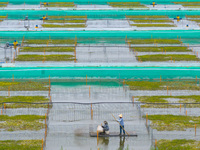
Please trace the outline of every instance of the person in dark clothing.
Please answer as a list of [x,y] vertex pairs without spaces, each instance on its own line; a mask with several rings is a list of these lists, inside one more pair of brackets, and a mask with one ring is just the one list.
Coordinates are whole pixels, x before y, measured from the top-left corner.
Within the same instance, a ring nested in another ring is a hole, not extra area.
[[104,135],[105,134],[109,134],[109,129],[108,122],[106,121],[104,121],[104,125],[102,126],[103,130]]

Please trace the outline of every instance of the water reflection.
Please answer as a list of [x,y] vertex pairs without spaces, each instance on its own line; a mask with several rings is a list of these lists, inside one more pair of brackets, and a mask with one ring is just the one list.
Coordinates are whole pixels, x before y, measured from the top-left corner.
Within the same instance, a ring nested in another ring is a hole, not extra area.
[[118,150],[123,150],[124,149],[125,137],[126,136],[121,137],[123,136],[120,136],[120,141]]

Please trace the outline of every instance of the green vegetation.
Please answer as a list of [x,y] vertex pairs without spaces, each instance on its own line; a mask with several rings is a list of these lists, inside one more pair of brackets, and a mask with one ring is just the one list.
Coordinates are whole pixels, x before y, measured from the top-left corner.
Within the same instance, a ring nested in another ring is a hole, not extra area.
[[182,42],[177,39],[128,39],[128,42],[131,44],[156,44],[154,43],[161,44],[182,44],[180,43]]
[[200,15],[187,15],[186,18],[192,18],[197,19],[195,18],[200,18]]
[[142,27],[176,27],[176,25],[172,24],[131,24],[131,26]]
[[[0,96],[0,103],[6,103],[6,108],[23,108],[27,107],[36,108],[46,108],[49,106],[46,104],[25,104],[28,103],[48,103],[49,101],[49,99],[43,96],[14,96],[10,97]],[[15,103],[17,102],[22,102],[20,103]],[[11,103],[12,102],[14,103]]]
[[48,5],[43,5],[46,7],[74,7],[75,6],[73,2],[48,2]]
[[47,28],[85,28],[85,24],[66,24],[62,25],[50,24],[42,24],[42,27]]
[[[167,104],[170,102],[166,99],[176,99],[176,102],[181,103],[200,103],[200,96],[198,95],[192,95],[188,96],[139,96],[137,97],[139,102],[146,103],[166,103],[165,105],[159,104],[145,104],[140,107],[145,108],[179,108],[180,106],[181,105],[177,105]],[[193,104],[187,104],[187,108],[199,108],[200,106],[200,105],[196,104],[195,105]]]
[[74,52],[74,49],[76,48],[72,47],[24,47],[20,48],[20,51],[23,52],[44,52],[45,49],[45,52]]
[[85,20],[45,20],[46,23],[84,23],[87,21]]
[[164,51],[169,52],[186,52],[191,51],[186,47],[132,47],[133,50],[137,52],[166,52]]
[[47,91],[49,88],[46,86],[48,85],[47,82],[36,82],[32,81],[20,82],[13,82],[1,81],[0,84],[0,91],[8,91],[8,90],[10,86],[10,91]]
[[134,22],[137,23],[173,23],[173,21],[171,20],[129,20]]
[[179,139],[172,140],[160,139],[162,140],[158,140],[157,145],[158,149],[161,150],[198,150],[200,146],[200,141],[193,140]]
[[8,17],[6,16],[0,16],[0,19],[4,19]]
[[21,140],[15,141],[17,140],[8,140],[4,141],[0,141],[0,149],[3,150],[41,150],[42,144],[42,140]]
[[25,40],[24,43],[27,44],[48,44],[46,43],[51,44],[74,44],[75,42],[75,40],[73,39],[63,39],[49,40],[37,39],[39,40]]
[[[194,128],[194,127],[196,123],[197,127],[200,127],[200,117],[192,116],[186,116],[170,115],[148,115],[148,119],[152,121],[150,125],[153,129],[155,129],[159,131],[170,131],[177,130],[182,131],[186,129],[187,128]],[[147,116],[142,116],[145,117]]]
[[183,6],[184,7],[198,8],[200,7],[200,2],[173,2],[174,4],[178,4]]
[[16,59],[14,60],[19,61],[43,61],[45,56],[45,61],[72,61],[74,60],[74,56],[72,55],[65,55],[67,54],[63,55],[60,54],[56,55],[57,54],[51,55],[31,55],[28,54],[24,55],[18,55]]
[[125,16],[128,18],[148,18],[146,19],[153,18],[157,18],[155,19],[162,18],[168,18],[168,16],[158,15],[146,16],[148,15],[133,15],[129,16]]
[[194,21],[198,23],[200,23],[200,20],[192,19],[189,21]]
[[139,2],[108,2],[109,5],[113,7],[128,8],[149,8],[147,7],[144,5],[143,5]]
[[24,130],[40,130],[44,128],[44,123],[40,122],[45,120],[45,116],[33,115],[18,115],[14,116],[0,115],[0,129],[3,129],[7,131],[11,131]]
[[200,89],[199,85],[198,87],[196,81],[160,81],[162,82],[158,81],[126,81],[126,84],[129,86],[130,90],[167,90],[167,85],[169,90],[200,90]]
[[0,2],[0,5],[7,5],[9,3],[7,2]]
[[82,18],[87,18],[87,16],[48,16],[49,19],[59,19],[63,18],[68,19],[74,19],[77,18],[75,19],[79,18],[77,19]]
[[177,61],[199,61],[199,59],[196,55],[180,54],[156,54],[154,55],[146,55],[136,56],[138,60],[145,61],[153,61],[157,62],[162,61],[172,61],[170,60]]
[[0,7],[7,7],[7,5],[1,5],[0,3]]

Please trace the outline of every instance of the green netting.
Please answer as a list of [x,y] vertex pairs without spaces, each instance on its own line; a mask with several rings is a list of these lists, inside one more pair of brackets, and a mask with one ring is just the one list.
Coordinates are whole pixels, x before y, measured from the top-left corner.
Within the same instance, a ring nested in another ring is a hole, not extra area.
[[73,39],[77,36],[78,43],[100,43],[98,42],[107,43],[117,44],[120,43],[125,43],[125,37],[130,38],[145,39],[149,39],[154,38],[154,39],[158,38],[165,39],[177,39],[177,37],[183,41],[184,42],[192,44],[193,43],[195,44],[200,43],[200,31],[198,30],[165,30],[167,31],[161,30],[158,30],[154,31],[1,31],[0,34],[0,42],[3,43],[8,42],[6,41],[12,42],[16,39],[20,42],[23,38],[24,36],[25,40],[30,39]]
[[171,18],[175,18],[178,14],[181,18],[185,18],[185,15],[200,15],[200,11],[189,11],[185,10],[181,11],[177,10],[142,10],[144,11],[138,10],[76,10],[72,11],[68,10],[47,10],[49,11],[43,10],[38,11],[32,10],[1,10],[0,12],[0,16],[4,16],[8,15],[8,19],[24,19],[26,15],[27,17],[28,15],[29,19],[34,19],[39,20],[44,15],[51,16],[55,15],[56,16],[66,16],[64,15],[73,16],[83,16],[87,15],[87,18],[90,19],[112,18],[115,19],[122,19],[126,17],[125,15],[129,16],[134,15],[166,15],[170,17]]
[[161,75],[163,79],[172,78],[196,78],[196,75],[199,79],[200,77],[200,67],[147,67],[17,67],[13,68],[1,68],[0,71],[0,78],[4,78],[6,79],[15,77],[16,79],[35,78],[35,79],[40,78],[49,78],[49,74],[51,78],[86,78],[87,74],[87,78],[91,78],[124,79],[137,79],[146,78],[151,79],[160,78]]
[[[40,4],[40,2],[74,2],[76,4],[84,4],[82,5],[89,4],[97,4],[106,5],[108,1],[109,2],[139,2],[135,0],[97,0],[99,1],[95,0],[72,0],[74,1],[70,0],[46,0],[48,1],[40,0],[33,0],[35,1],[31,0],[5,0],[3,1],[8,2],[14,4],[24,4],[22,3],[31,4]],[[174,4],[171,2],[188,2],[188,0],[156,0],[155,2],[159,4]],[[153,0],[142,0],[138,1],[141,2],[143,4],[149,4],[153,2]],[[189,1],[192,2],[197,2],[200,0],[191,0],[193,1]]]

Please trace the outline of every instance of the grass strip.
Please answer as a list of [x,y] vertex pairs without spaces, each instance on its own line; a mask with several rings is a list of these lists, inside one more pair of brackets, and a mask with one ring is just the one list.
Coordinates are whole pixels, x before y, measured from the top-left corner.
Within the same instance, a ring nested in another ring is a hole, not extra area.
[[145,15],[129,15],[125,17],[130,18],[157,18],[155,19],[162,18],[168,18],[168,16],[160,15],[154,15],[150,16],[149,14],[149,16]]
[[109,5],[113,7],[128,8],[149,8],[147,7],[144,5],[143,5],[139,2],[108,2]]
[[134,22],[137,23],[173,23],[173,21],[171,20],[129,20]]
[[4,19],[8,17],[6,16],[0,16],[0,19]]
[[47,44],[47,42],[50,44],[74,44],[75,42],[75,40],[73,39],[63,39],[51,40],[47,40],[40,39],[36,40],[25,40],[24,43],[27,44]]
[[195,19],[191,19],[190,21],[194,21],[198,23],[200,23],[200,20]]
[[162,82],[158,81],[126,81],[126,84],[129,86],[130,90],[151,90],[149,91],[156,90],[167,90],[167,85],[169,90],[200,90],[200,89],[199,85],[198,87],[196,81],[160,81]]
[[[67,54],[63,55],[58,55],[60,54],[56,55],[56,54],[54,55],[45,55],[45,61],[72,61],[74,60],[74,56],[72,55],[65,55]],[[14,60],[19,61],[43,61],[44,59],[44,55],[31,55],[27,54],[25,55],[18,55],[16,59]]]
[[7,2],[0,2],[0,5],[7,5],[9,3]]
[[172,24],[131,24],[131,26],[142,27],[176,27],[176,25]]
[[0,118],[0,129],[3,129],[7,131],[11,131],[24,130],[40,130],[44,128],[44,123],[40,122],[45,120],[45,116],[33,115],[19,115],[13,116],[1,115]]
[[166,52],[164,51],[169,52],[188,52],[192,50],[190,50],[186,47],[132,47],[133,50],[137,52]]
[[41,150],[42,144],[42,140],[7,140],[5,141],[0,141],[0,149],[3,150]]
[[46,7],[74,7],[75,6],[73,2],[49,2],[48,5],[43,5]]
[[87,16],[48,16],[49,19],[59,19],[63,18],[70,19],[77,18],[75,19],[79,18],[77,19],[82,18],[87,18]]
[[156,62],[167,61],[172,61],[170,60],[177,61],[199,61],[199,59],[196,55],[180,54],[156,54],[154,55],[146,55],[136,56],[137,59],[143,61],[152,61]]
[[128,39],[128,42],[131,44],[156,44],[154,43],[161,44],[182,44],[180,43],[182,42],[177,39]]
[[157,143],[157,148],[160,150],[198,150],[200,146],[200,141],[193,140],[181,139],[176,139],[172,140],[160,139],[162,140],[158,140]]
[[[192,116],[170,115],[148,115],[148,119],[152,121],[150,125],[151,127],[151,128],[155,129],[159,131],[171,131],[175,130],[182,131],[186,130],[188,128],[194,128],[195,124],[197,124],[198,129],[200,126],[200,117]],[[147,116],[142,116],[145,117]]]
[[[169,103],[169,99],[176,99],[175,103],[176,102],[181,103],[200,103],[200,96],[198,95],[191,95],[189,96],[141,96],[137,97],[139,102],[146,103],[165,103],[164,105],[160,104],[145,104],[140,107],[145,108],[178,108],[181,106],[179,105],[167,104]],[[187,104],[186,107],[189,108],[199,108],[200,106],[199,104]]]
[[[28,108],[26,107],[31,108],[46,108],[49,106],[46,104],[25,104],[28,103],[48,103],[49,101],[49,99],[43,96],[12,96],[10,97],[0,96],[0,103],[6,103],[6,108]],[[11,103],[12,102],[14,103]],[[19,102],[21,103],[18,103]]]
[[24,47],[20,48],[20,51],[23,52],[44,52],[45,49],[45,52],[74,52],[74,49],[76,48],[72,47]]
[[0,91],[8,91],[9,86],[10,87],[10,91],[45,91],[49,90],[47,82],[36,82],[32,81],[18,82],[14,82],[0,81]]
[[42,27],[47,28],[85,28],[86,27],[85,24],[67,24],[63,25],[49,24],[42,24]]
[[200,18],[200,15],[186,15],[187,18],[192,18],[197,19],[195,18]]
[[174,4],[178,4],[183,6],[184,7],[198,8],[200,7],[200,2],[173,2]]
[[0,7],[7,7],[7,5],[1,5],[0,3]]
[[45,20],[45,23],[84,23],[87,21],[85,20]]

